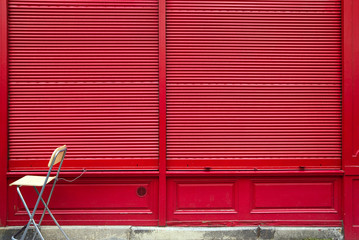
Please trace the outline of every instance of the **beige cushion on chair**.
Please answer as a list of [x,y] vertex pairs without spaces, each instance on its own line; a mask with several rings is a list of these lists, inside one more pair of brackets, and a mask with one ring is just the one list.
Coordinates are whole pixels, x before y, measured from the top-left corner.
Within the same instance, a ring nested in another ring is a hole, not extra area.
[[[10,184],[10,186],[14,185],[19,186],[43,186],[46,178],[45,176],[37,176],[27,175],[14,182]],[[49,177],[46,184],[52,181],[56,177]]]

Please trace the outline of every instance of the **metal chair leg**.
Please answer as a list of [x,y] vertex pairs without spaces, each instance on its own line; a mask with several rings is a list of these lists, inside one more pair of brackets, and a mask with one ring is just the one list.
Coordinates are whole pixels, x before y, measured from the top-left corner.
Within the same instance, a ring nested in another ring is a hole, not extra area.
[[12,240],[16,240],[17,238],[16,239],[17,235],[18,235],[22,232],[24,231],[24,230],[27,226],[27,224],[25,225],[11,237]]
[[67,240],[70,240],[67,235],[63,230],[61,226],[59,224],[56,219],[53,215],[49,208],[48,207],[48,206],[43,199],[39,194],[40,194],[36,188],[35,189],[36,191],[40,198],[40,199],[42,202],[46,210],[49,214],[57,226],[63,234]]
[[[40,201],[40,195],[35,205],[33,212],[31,213],[21,193],[20,188],[22,186],[18,186],[17,189],[18,194],[20,197],[21,201],[22,201],[27,213],[28,214],[30,218],[23,231],[23,233],[20,239],[20,240],[24,240],[29,229],[31,225],[31,222],[34,226],[36,231],[39,235],[42,240],[44,240],[44,239],[34,219],[35,214]],[[15,236],[15,234],[12,238],[17,239],[13,237]]]
[[[54,190],[54,188],[57,182],[57,177],[54,181],[54,184],[53,182],[52,187],[46,204],[49,205],[50,199],[51,201],[52,194]],[[48,209],[44,208],[43,212],[39,221],[38,226],[40,227],[47,210]],[[36,240],[35,239],[37,235],[36,231],[32,239],[32,240]],[[38,195],[39,195],[37,188],[34,185],[34,188]]]

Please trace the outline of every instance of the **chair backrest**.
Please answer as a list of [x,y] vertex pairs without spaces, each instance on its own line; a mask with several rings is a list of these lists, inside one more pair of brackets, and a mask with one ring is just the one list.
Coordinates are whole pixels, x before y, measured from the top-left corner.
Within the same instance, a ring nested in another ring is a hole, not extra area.
[[54,165],[55,165],[63,160],[65,156],[67,149],[66,145],[62,145],[64,146],[59,147],[56,149],[54,151],[49,161],[48,166],[49,168]]

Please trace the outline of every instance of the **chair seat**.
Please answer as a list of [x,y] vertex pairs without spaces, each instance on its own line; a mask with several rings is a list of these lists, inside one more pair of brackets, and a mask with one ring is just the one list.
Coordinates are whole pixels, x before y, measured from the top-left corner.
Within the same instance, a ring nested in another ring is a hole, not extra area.
[[[37,176],[27,175],[10,184],[10,186],[16,185],[17,186],[43,186],[46,178],[45,176]],[[52,181],[56,177],[49,177],[46,184]]]

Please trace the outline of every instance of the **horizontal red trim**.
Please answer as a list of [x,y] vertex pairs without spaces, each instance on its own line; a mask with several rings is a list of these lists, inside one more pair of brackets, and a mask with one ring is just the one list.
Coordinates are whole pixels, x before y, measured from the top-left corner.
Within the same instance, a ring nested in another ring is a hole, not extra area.
[[283,176],[287,177],[296,176],[313,176],[317,177],[322,176],[344,176],[344,170],[311,170],[293,171],[289,170],[273,171],[267,171],[263,170],[253,171],[249,170],[241,171],[229,171],[231,170],[226,171],[212,170],[205,171],[201,170],[193,171],[179,171],[174,170],[172,171],[167,171],[166,175],[170,177],[184,177],[205,176],[209,176],[207,177],[214,176],[226,177],[233,176]]
[[[101,177],[101,178],[110,177],[137,177],[142,176],[140,177],[153,176],[157,176],[159,175],[159,171],[143,171],[139,170],[133,171],[101,171],[87,170],[83,175],[84,178],[92,178],[92,177],[96,178]],[[19,177],[25,175],[33,175],[42,174],[45,172],[43,171],[10,171],[12,172],[7,172],[7,176],[10,177]],[[64,170],[66,171],[61,171],[60,176],[72,177],[76,177],[80,175],[83,171],[68,171]]]
[[[205,171],[201,170],[189,171],[184,170],[180,171],[173,170],[166,172],[166,176],[171,177],[188,177],[203,176],[214,177],[257,176],[274,176],[278,177],[283,176],[283,177],[302,176],[322,177],[329,176],[344,176],[344,170],[303,170],[299,171],[287,170],[273,171],[260,170],[256,171],[248,170],[241,171],[221,170],[211,170]],[[152,170],[148,171],[126,171],[122,170],[114,171],[89,170],[84,173],[83,178],[112,177],[133,177],[144,176],[142,177],[151,176],[159,176],[159,171]],[[26,175],[32,175],[43,174],[45,171],[11,171],[7,172],[7,176],[17,178]],[[61,176],[71,177],[75,177],[82,173],[82,171],[73,171],[65,170],[60,173]]]
[[212,159],[207,158],[199,159],[188,158],[176,159],[167,159],[167,169],[171,170],[202,169],[211,169],[215,170],[222,169],[252,169],[281,169],[294,170],[299,169],[303,166],[303,169],[313,169],[311,170],[328,169],[339,170],[341,167],[341,159],[329,159],[331,158],[324,159],[316,158],[310,159],[304,158],[290,159],[287,154],[283,154],[283,159],[269,158],[258,158],[228,159],[220,157]]
[[[158,220],[143,220],[143,215],[139,214],[132,214],[135,215],[139,215],[138,219],[134,220],[119,220],[119,215],[124,215],[120,213],[116,214],[110,213],[108,215],[104,215],[100,216],[99,214],[94,213],[93,215],[89,214],[84,215],[82,214],[83,217],[86,217],[86,219],[80,219],[80,216],[68,215],[72,219],[62,219],[58,221],[60,225],[90,225],[88,226],[95,225],[110,225],[108,226],[115,225],[122,225],[143,226],[158,226]],[[28,222],[25,220],[7,220],[7,226],[22,226]],[[44,220],[42,225],[54,225],[53,220]]]
[[237,226],[264,226],[262,225],[271,226],[319,226],[338,227],[342,227],[342,220],[231,220],[220,220],[191,221],[179,220],[177,221],[167,221],[167,226],[183,226],[181,227],[188,226],[226,226],[230,227]]
[[[158,168],[158,160],[154,159],[91,159],[87,160],[75,159],[65,159],[62,169],[65,170],[78,170],[85,169],[89,170],[118,169],[157,170]],[[43,170],[48,171],[47,164],[49,160],[13,160],[9,162],[9,171],[20,171]]]
[[[264,171],[266,170],[254,171],[249,170],[241,171],[225,171],[221,170],[201,171],[203,170],[189,171],[183,170],[181,171],[167,171],[166,174],[169,177],[182,177],[205,176],[227,177],[234,176],[281,176],[285,177],[300,176],[311,176],[315,177],[334,176],[344,176],[344,170],[311,170],[293,171],[289,170],[273,171]],[[82,176],[87,178],[90,177],[126,177],[149,176],[158,176],[160,171],[105,171],[89,170]],[[19,177],[25,175],[32,175],[43,174],[45,171],[12,171],[7,173],[7,177]],[[75,177],[82,173],[81,171],[68,171],[66,170],[61,172],[60,176]]]

